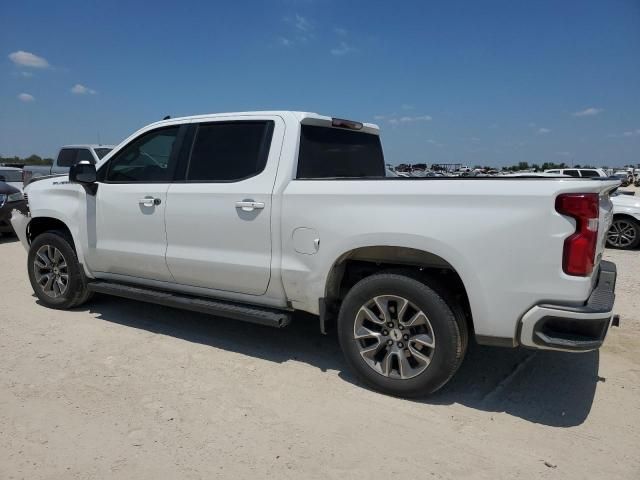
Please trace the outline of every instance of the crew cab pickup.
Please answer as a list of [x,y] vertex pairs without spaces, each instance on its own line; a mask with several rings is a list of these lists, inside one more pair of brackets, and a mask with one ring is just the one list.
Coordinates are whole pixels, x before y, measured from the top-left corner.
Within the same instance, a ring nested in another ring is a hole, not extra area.
[[55,175],[67,175],[70,167],[80,161],[88,161],[92,163],[97,162],[114,148],[110,145],[68,145],[62,147],[52,165],[39,166],[35,165],[29,165],[24,167],[22,174],[22,178],[23,186],[26,186],[32,179]]
[[[601,259],[613,207],[608,194],[620,184],[614,180],[559,177],[435,177],[411,178],[387,177],[378,126],[302,112],[278,111],[203,115],[160,121],[137,131],[96,164],[81,162],[72,167],[69,176],[38,180],[27,187],[30,215],[14,214],[11,222],[28,252],[28,274],[35,293],[44,306],[65,309],[82,304],[96,291],[276,327],[286,327],[297,310],[317,316],[322,333],[335,327],[348,365],[371,387],[400,396],[423,395],[437,390],[451,378],[463,360],[470,335],[482,344],[577,352],[598,349],[616,318],[613,311],[616,265]],[[297,314],[296,321],[307,321],[313,316]]]

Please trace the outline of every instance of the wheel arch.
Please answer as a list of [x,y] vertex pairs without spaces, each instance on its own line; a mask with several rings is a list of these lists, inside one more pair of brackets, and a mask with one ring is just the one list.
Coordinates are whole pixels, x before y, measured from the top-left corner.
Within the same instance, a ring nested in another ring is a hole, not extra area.
[[57,218],[51,217],[35,217],[28,223],[26,233],[29,244],[31,244],[35,238],[43,233],[56,230],[65,232],[68,235],[72,242],[72,247],[77,251],[73,234],[65,222]]
[[424,250],[404,246],[382,245],[368,245],[354,248],[344,253],[337,258],[331,267],[326,277],[324,292],[324,296],[320,301],[320,323],[321,331],[325,333],[330,330],[335,321],[341,301],[351,287],[364,278],[379,272],[394,270],[409,270],[412,275],[421,279],[437,290],[447,294],[450,302],[453,298],[462,308],[470,333],[474,330],[467,288],[458,271],[452,264],[440,255]]

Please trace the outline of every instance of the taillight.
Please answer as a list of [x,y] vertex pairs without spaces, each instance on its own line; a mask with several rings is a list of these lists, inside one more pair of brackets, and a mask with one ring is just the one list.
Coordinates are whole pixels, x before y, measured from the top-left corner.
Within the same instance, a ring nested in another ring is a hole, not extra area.
[[564,241],[563,269],[566,274],[576,276],[589,276],[593,270],[594,265],[599,223],[599,195],[594,193],[576,194],[562,194],[557,197],[555,207],[558,213],[572,217],[576,222],[576,231]]

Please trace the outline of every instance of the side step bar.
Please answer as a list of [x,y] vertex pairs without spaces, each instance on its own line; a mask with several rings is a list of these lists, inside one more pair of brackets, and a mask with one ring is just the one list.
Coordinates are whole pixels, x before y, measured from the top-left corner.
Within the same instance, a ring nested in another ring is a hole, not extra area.
[[156,304],[218,316],[279,328],[287,326],[291,320],[291,313],[287,311],[247,305],[224,301],[191,296],[117,283],[98,281],[88,283],[88,289],[94,292],[107,294]]

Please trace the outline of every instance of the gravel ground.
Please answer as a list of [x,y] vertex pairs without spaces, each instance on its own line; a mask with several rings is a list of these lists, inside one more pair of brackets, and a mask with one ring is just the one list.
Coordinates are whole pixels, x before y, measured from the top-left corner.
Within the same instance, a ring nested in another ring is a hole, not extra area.
[[80,478],[85,479],[232,478],[353,479],[400,478],[608,478],[640,479],[640,276],[640,252],[607,251],[606,258],[616,261],[619,271],[616,310],[622,317],[622,328],[612,330],[602,351],[583,354],[526,351],[472,346],[460,372],[446,388],[424,401],[409,401],[383,396],[361,387],[346,368],[334,336],[320,336],[316,323],[301,319],[281,331],[125,300],[98,296],[86,306],[71,312],[49,310],[36,303],[26,276],[26,253],[14,238],[0,238],[0,479]]

